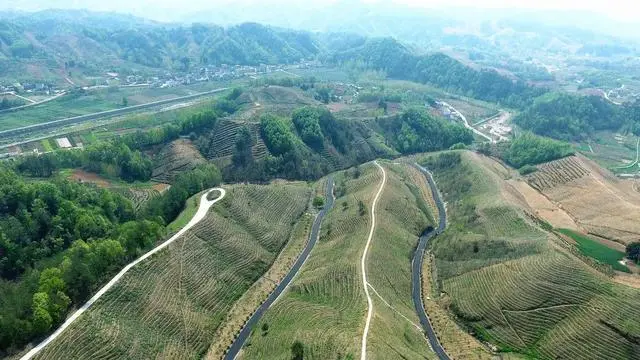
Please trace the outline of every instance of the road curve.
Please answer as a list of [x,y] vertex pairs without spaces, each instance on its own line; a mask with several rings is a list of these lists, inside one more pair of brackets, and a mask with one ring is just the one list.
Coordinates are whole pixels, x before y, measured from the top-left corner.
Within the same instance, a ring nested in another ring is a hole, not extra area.
[[419,169],[425,176],[437,206],[439,215],[439,220],[437,229],[427,229],[420,238],[419,242],[412,261],[412,298],[423,329],[433,350],[440,360],[450,360],[440,343],[424,309],[422,294],[422,269],[424,256],[427,245],[430,239],[444,231],[446,227],[446,210],[440,194],[430,172],[423,167],[415,163],[415,167]]
[[469,124],[469,123],[466,117],[451,105],[443,101],[440,102],[445,105],[451,109],[459,118],[463,120],[464,124],[465,127],[473,132],[479,136],[480,136],[486,139],[490,142],[493,143],[497,143],[494,139],[487,135],[481,132]]
[[[199,208],[188,224],[169,239],[140,257],[126,266],[116,275],[79,309],[74,313],[53,333],[21,358],[21,360],[28,360],[32,358],[46,346],[55,339],[94,303],[116,284],[131,268],[161,250],[165,248],[177,239],[192,227],[202,220],[206,215],[211,206],[223,199],[226,193],[224,189],[220,188],[213,188],[201,196]],[[211,192],[216,190],[220,192],[220,196],[213,200],[208,200],[207,197]]]
[[383,179],[373,201],[371,211],[371,218],[372,220],[369,234],[361,260],[361,268],[363,285],[367,299],[368,307],[368,311],[362,338],[361,347],[361,360],[366,360],[367,338],[373,311],[373,305],[369,290],[366,274],[366,260],[368,249],[372,239],[375,229],[375,208],[386,183],[386,173],[383,167],[376,161],[373,163],[382,171]]
[[261,304],[245,324],[224,356],[224,360],[231,360],[235,359],[251,334],[253,329],[265,313],[284,291],[288,286],[306,261],[311,251],[315,245],[319,237],[319,232],[322,221],[327,212],[332,208],[334,200],[333,193],[334,183],[332,177],[329,177],[325,189],[325,195],[326,201],[324,207],[316,217],[312,226],[311,232],[307,243],[301,254],[287,274],[271,293],[268,297],[266,301]]

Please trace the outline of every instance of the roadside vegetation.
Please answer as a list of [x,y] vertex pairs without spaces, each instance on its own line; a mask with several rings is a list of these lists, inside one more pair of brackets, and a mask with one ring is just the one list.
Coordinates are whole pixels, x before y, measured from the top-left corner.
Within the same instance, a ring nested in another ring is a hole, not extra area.
[[334,174],[336,199],[334,207],[326,216],[321,227],[319,240],[309,258],[289,288],[267,312],[258,325],[258,329],[268,323],[267,335],[255,330],[242,352],[245,359],[275,359],[290,358],[293,344],[300,341],[305,358],[323,358],[354,359],[359,357],[361,331],[366,311],[366,303],[359,270],[359,261],[370,227],[370,214],[361,212],[358,204],[362,202],[365,209],[369,209],[382,177],[378,168],[372,164],[360,167],[362,172],[356,179],[349,170]]

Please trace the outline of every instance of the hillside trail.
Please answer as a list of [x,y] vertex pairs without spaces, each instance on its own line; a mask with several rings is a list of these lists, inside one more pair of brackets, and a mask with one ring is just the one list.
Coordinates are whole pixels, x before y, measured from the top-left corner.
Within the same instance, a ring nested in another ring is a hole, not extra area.
[[[201,196],[199,208],[188,224],[169,239],[132,262],[126,266],[80,308],[74,313],[52,334],[32,349],[25,355],[20,360],[28,360],[32,358],[51,342],[57,338],[67,328],[101,297],[113,287],[131,268],[168,246],[183,235],[187,231],[201,221],[207,214],[210,207],[225,197],[226,191],[221,188],[212,188]],[[212,191],[219,191],[221,195],[212,201],[207,198]]]
[[370,295],[366,272],[366,259],[368,251],[375,229],[376,224],[375,219],[375,208],[386,183],[386,173],[383,167],[376,161],[373,163],[381,170],[383,177],[382,181],[373,201],[371,209],[371,227],[361,260],[361,267],[363,287],[367,298],[368,308],[367,316],[363,333],[361,347],[361,360],[366,360],[367,337],[373,312],[373,306],[372,299]]

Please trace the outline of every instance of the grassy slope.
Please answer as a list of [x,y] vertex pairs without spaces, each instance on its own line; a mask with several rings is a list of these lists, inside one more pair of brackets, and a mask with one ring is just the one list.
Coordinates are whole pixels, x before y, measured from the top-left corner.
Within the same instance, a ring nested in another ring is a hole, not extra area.
[[108,293],[75,323],[41,353],[39,358],[86,358],[90,357],[139,359],[144,358],[193,358],[203,356],[212,340],[213,335],[236,300],[266,271],[290,236],[308,203],[312,190],[304,185],[240,185],[229,188],[225,199],[210,212],[207,218],[164,251],[134,268]]
[[335,175],[337,200],[333,208],[324,219],[319,240],[306,263],[288,290],[264,316],[258,327],[267,322],[269,329],[268,336],[263,336],[257,331],[249,340],[250,345],[244,349],[243,359],[290,359],[290,347],[295,340],[305,343],[305,359],[349,358],[359,356],[360,348],[360,338],[366,312],[366,301],[362,287],[359,263],[370,225],[369,213],[360,216],[358,202],[361,201],[369,208],[382,177],[377,167],[370,164],[361,167],[362,175],[357,179],[348,177],[349,172],[341,172]]
[[[243,355],[245,359],[287,359],[290,355],[290,347],[295,339],[305,343],[305,359],[347,359],[359,357],[362,331],[366,314],[366,303],[362,287],[359,263],[368,233],[371,203],[382,178],[377,167],[369,164],[361,167],[362,173],[358,179],[351,178],[352,170],[336,174],[336,183],[347,191],[344,195],[340,193],[333,210],[327,215],[321,231],[321,242],[317,244],[309,260],[288,291],[269,311],[259,326],[265,323],[270,327],[267,335],[258,331],[251,337]],[[422,333],[411,323],[418,323],[411,298],[411,256],[419,235],[433,220],[417,186],[410,184],[407,165],[386,165],[388,179],[377,208],[377,225],[367,261],[368,280],[376,290],[394,309],[389,308],[372,292],[374,311],[368,342],[368,356],[373,359],[390,359],[402,356],[412,359],[423,359],[432,354]],[[366,205],[366,213],[360,216],[358,204],[359,199]]]
[[626,272],[630,272],[629,268],[619,263],[625,256],[624,252],[610,248],[584,235],[568,229],[559,229],[558,231],[576,241],[578,249],[585,255],[593,258],[605,264],[609,265],[616,270]]
[[451,309],[480,336],[498,345],[502,350],[526,353],[533,357],[547,359],[640,359],[640,326],[633,319],[640,315],[639,292],[614,284],[579,260],[555,247],[549,235],[536,227],[523,211],[505,199],[502,192],[506,185],[498,174],[481,164],[477,155],[463,151],[460,163],[448,168],[434,168],[436,180],[448,204],[449,228],[433,245],[439,283],[451,302]]

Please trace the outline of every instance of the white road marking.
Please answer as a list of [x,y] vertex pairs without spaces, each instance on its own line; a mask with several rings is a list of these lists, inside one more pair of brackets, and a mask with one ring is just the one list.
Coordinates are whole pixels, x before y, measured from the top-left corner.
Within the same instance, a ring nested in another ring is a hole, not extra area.
[[[32,358],[46,346],[55,339],[94,303],[116,284],[131,268],[161,250],[168,246],[205,217],[210,207],[220,200],[223,199],[226,193],[224,189],[220,188],[213,188],[201,196],[199,208],[196,213],[186,226],[179,231],[169,239],[140,257],[126,266],[103,287],[79,309],[74,313],[52,334],[22,357],[21,360],[28,360]],[[208,200],[206,195],[216,190],[221,192],[220,196],[213,200]]]
[[361,360],[366,360],[367,337],[373,312],[373,305],[369,290],[366,274],[366,258],[369,246],[373,236],[375,228],[375,208],[378,200],[383,190],[386,183],[386,173],[383,167],[374,160],[374,164],[379,167],[383,175],[383,180],[373,201],[371,211],[371,217],[372,221],[370,230],[363,254],[361,260],[361,268],[363,285],[367,299],[368,307],[368,312],[363,333],[361,347]]

